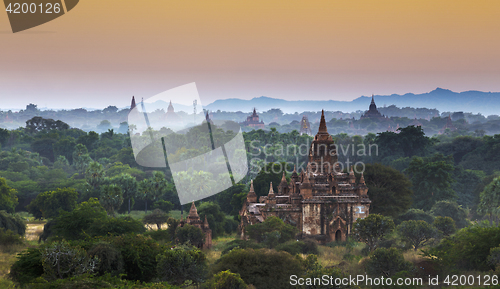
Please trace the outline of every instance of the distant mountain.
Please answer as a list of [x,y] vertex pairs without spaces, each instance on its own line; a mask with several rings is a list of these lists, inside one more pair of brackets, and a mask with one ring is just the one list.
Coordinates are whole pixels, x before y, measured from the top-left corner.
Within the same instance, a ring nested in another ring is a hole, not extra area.
[[[395,94],[389,95],[374,95],[375,101],[378,107],[396,105],[397,107],[434,108],[442,112],[451,111],[459,111],[475,113],[482,113],[483,115],[500,114],[500,92],[467,91],[458,93],[447,89],[437,88],[429,93],[417,94],[409,93],[402,95]],[[310,111],[317,111],[323,109],[329,111],[341,111],[345,112],[364,111],[368,109],[371,100],[371,96],[362,96],[351,101],[337,101],[333,100],[319,101],[312,100],[296,101],[290,101],[262,96],[251,100],[231,99],[217,100],[204,108],[214,111],[242,111],[246,112],[250,111],[255,107],[259,111],[266,111],[273,108],[278,108],[287,113]]]

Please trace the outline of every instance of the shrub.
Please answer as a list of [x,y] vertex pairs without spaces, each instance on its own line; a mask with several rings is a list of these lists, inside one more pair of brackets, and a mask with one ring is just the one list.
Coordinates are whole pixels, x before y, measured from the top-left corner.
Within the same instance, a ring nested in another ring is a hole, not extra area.
[[232,273],[229,271],[221,271],[205,282],[202,287],[204,289],[243,289],[247,288],[247,286],[238,273]]
[[16,282],[22,284],[26,284],[31,282],[35,279],[43,275],[44,272],[43,268],[42,257],[42,248],[29,248],[17,255],[17,259],[11,267],[10,270],[9,277]]
[[163,251],[164,247],[160,246],[157,242],[150,238],[140,235],[128,234],[110,238],[109,239],[110,243],[114,245],[114,247],[120,250],[124,261],[124,269],[126,276],[125,278],[129,280],[138,280],[144,282],[150,282],[156,275],[156,270],[157,264],[156,257]]
[[440,231],[444,236],[448,236],[454,233],[455,233],[456,229],[454,220],[450,217],[443,217],[439,216],[437,217],[436,217],[433,224],[436,229]]
[[421,220],[417,221],[413,220],[402,222],[397,228],[399,234],[403,241],[410,245],[414,247],[414,251],[416,251],[421,247],[425,245],[437,236],[437,230],[433,226],[426,222]]
[[206,258],[204,254],[198,249],[185,246],[181,246],[168,250],[166,250],[156,258],[158,263],[157,270],[158,278],[163,281],[167,281],[172,284],[176,285],[180,285],[189,280],[195,283],[199,283],[203,281],[207,271]]
[[99,261],[95,269],[95,273],[99,276],[102,276],[108,273],[113,276],[117,276],[123,272],[124,263],[123,258],[120,251],[115,248],[114,246],[109,243],[105,242],[98,242],[91,247],[87,254],[91,257],[96,257]]
[[379,241],[387,235],[392,232],[395,226],[392,218],[376,214],[370,214],[369,216],[363,219],[357,219],[353,227],[353,231],[356,238],[360,241],[366,243],[370,251],[373,251],[376,247]]
[[177,243],[182,244],[188,244],[196,247],[201,248],[204,242],[204,234],[201,229],[198,228],[198,227],[187,224],[186,224],[182,227],[178,227],[175,232]]
[[100,220],[95,222],[89,227],[88,231],[89,235],[94,236],[119,235],[131,233],[135,233],[136,234],[145,232],[146,230],[143,225],[140,221],[136,220],[129,216],[113,218],[108,218],[104,220]]
[[290,275],[300,275],[305,271],[303,266],[301,260],[293,256],[286,252],[278,252],[274,250],[264,249],[252,250],[254,249],[235,249],[224,255],[217,261],[213,267],[214,272],[219,272],[228,270],[232,272],[240,274],[241,278],[248,284],[251,284],[260,289],[277,288],[290,288]]
[[61,211],[59,216],[56,219],[55,223],[52,228],[55,235],[62,237],[68,240],[74,240],[84,238],[86,233],[94,222],[103,222],[108,218],[106,212],[97,199],[92,198],[87,201],[80,203],[73,211],[69,212]]
[[297,228],[291,225],[285,223],[277,217],[272,216],[267,218],[264,222],[248,226],[245,228],[246,232],[251,239],[255,240],[260,243],[263,243],[270,248],[274,247],[277,243],[283,243],[294,238],[297,233]]
[[161,229],[161,224],[166,223],[169,218],[168,214],[159,209],[155,209],[152,213],[145,216],[144,215],[143,222],[145,224],[154,224],[156,225],[158,230]]
[[402,222],[404,221],[415,220],[421,220],[425,221],[430,224],[432,224],[434,219],[434,216],[420,209],[410,209],[405,213],[399,216],[395,221],[396,225],[398,225]]
[[169,232],[170,231],[164,230],[148,230],[150,231],[146,231],[143,235],[148,236],[155,240],[155,241],[159,241],[163,242],[168,243],[172,242],[172,238],[173,239]]
[[227,253],[236,248],[243,249],[251,248],[252,249],[260,249],[264,247],[260,244],[259,244],[252,240],[244,240],[236,239],[226,244],[222,252],[221,251],[221,255],[223,255]]
[[468,225],[468,221],[466,220],[467,214],[466,210],[464,209],[454,201],[440,201],[435,203],[432,208],[430,212],[435,216],[450,217],[454,220],[457,228],[463,228]]
[[10,214],[5,211],[0,211],[0,228],[4,228],[5,230],[9,230],[22,236],[26,235],[25,234],[26,229],[26,225],[22,219],[18,216]]
[[306,239],[305,240],[295,241],[297,240],[292,240],[282,244],[277,245],[274,250],[280,251],[284,251],[289,253],[293,255],[302,254],[318,254],[318,249],[317,244],[314,240]]
[[4,228],[0,228],[0,245],[6,249],[5,247],[9,247],[13,245],[19,245],[23,243],[23,238],[19,235],[10,230],[5,230]]
[[500,227],[486,227],[479,225],[474,225],[460,230],[455,234],[445,238],[435,247],[428,250],[426,255],[436,258],[438,263],[441,268],[450,268],[466,270],[478,270],[485,271],[494,269],[494,266],[486,262],[492,248],[498,247],[500,243]]
[[401,252],[395,248],[378,248],[371,254],[365,265],[366,272],[372,276],[392,276],[397,273],[403,271],[409,271],[413,270],[413,265],[409,262],[405,260]]

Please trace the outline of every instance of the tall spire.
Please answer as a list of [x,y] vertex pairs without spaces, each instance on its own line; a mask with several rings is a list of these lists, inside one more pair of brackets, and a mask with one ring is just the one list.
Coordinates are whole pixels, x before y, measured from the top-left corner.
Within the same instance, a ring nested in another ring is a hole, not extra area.
[[322,110],[322,112],[319,128],[318,133],[328,133],[327,130],[326,123],[324,115],[324,110]]
[[284,170],[283,173],[280,185],[287,185],[287,182]]
[[371,104],[375,104],[374,100],[374,96],[372,93],[372,97]]
[[270,189],[268,195],[269,198],[271,198],[275,196],[272,184],[272,182],[270,182]]
[[256,203],[257,201],[257,196],[254,190],[253,181],[254,180],[251,180],[251,184],[250,189],[247,195],[247,202],[250,203]]
[[365,181],[363,172],[362,172],[360,180],[360,184],[365,185]]
[[130,110],[134,109],[136,106],[135,98],[133,95],[131,103],[131,107]]
[[198,212],[197,214],[197,209],[193,201],[192,204],[192,205],[190,209],[189,216],[190,217],[199,217]]

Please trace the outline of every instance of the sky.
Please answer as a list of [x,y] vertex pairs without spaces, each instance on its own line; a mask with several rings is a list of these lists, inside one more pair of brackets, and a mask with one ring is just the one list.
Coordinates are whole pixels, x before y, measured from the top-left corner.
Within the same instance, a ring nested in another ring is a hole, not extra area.
[[132,96],[148,98],[160,92],[195,81],[203,104],[208,104],[217,99],[236,98],[249,99],[262,96],[292,100],[351,100],[361,96],[428,92],[438,87],[458,91],[475,90],[500,92],[500,0],[467,1],[459,0],[357,0],[342,1],[328,0],[140,0],[82,0],[76,7],[64,16],[42,25],[22,32],[12,33],[6,12],[0,12],[0,109],[23,108],[29,103],[52,108],[103,108],[109,105],[128,106]]

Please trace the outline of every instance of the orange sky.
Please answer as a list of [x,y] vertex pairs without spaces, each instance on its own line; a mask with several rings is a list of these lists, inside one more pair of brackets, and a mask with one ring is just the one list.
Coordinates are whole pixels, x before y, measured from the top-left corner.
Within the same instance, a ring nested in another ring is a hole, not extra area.
[[205,105],[219,98],[249,98],[263,96],[290,99],[325,99],[350,100],[363,95],[430,91],[438,87],[459,91],[469,90],[500,91],[500,1],[378,0],[361,1],[305,0],[268,1],[260,0],[141,0],[82,0],[73,10],[59,19],[26,31],[12,34],[6,12],[0,13],[0,92],[3,101],[0,109],[16,107],[21,108],[30,102],[49,107],[72,107],[81,106],[101,108],[109,105],[126,106],[131,96],[146,97],[185,83],[196,82]]

